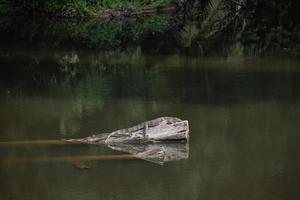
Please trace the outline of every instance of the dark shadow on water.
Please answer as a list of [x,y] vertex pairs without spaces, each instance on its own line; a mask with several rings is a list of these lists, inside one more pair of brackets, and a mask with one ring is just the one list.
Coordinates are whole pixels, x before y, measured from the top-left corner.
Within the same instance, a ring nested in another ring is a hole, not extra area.
[[176,55],[163,56],[145,56],[136,49],[127,53],[106,52],[54,51],[39,53],[35,51],[26,54],[17,52],[11,53],[2,52],[0,56],[1,73],[0,78],[0,94],[6,96],[14,96],[18,94],[35,95],[46,97],[53,96],[68,97],[74,95],[80,95],[83,91],[88,97],[113,98],[130,98],[171,102],[176,102],[212,104],[229,104],[255,101],[274,100],[293,102],[299,101],[298,85],[300,85],[300,71],[296,60],[270,58],[266,59],[248,58],[236,58],[232,59],[218,58],[195,58]]

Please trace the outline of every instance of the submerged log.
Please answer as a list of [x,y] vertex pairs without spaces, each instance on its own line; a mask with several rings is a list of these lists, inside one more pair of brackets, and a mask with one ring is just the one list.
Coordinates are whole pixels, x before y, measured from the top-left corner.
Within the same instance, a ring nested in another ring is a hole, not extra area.
[[173,141],[188,140],[189,136],[189,128],[188,121],[173,117],[163,117],[145,122],[130,128],[118,130],[110,133],[97,134],[84,138],[65,140],[71,142],[79,142],[91,144],[107,144],[134,143],[160,142],[167,141]]
[[[52,140],[20,141],[0,142],[0,146],[29,145],[54,145],[77,144],[103,144],[114,150],[128,153],[131,155],[122,155],[119,157],[133,158],[137,158],[163,165],[166,162],[187,159],[189,155],[189,145],[188,141],[189,137],[189,128],[188,121],[173,117],[163,117],[148,121],[132,127],[115,131],[108,133],[96,134],[85,138],[62,140]],[[14,162],[41,161],[72,161],[89,159],[93,160],[110,159],[110,158],[115,159],[116,155],[106,156],[90,156],[84,157],[80,156],[75,158],[66,156],[60,157],[53,157],[45,158],[41,157],[23,158],[19,158],[12,160]],[[11,160],[7,160],[4,162],[10,162]]]

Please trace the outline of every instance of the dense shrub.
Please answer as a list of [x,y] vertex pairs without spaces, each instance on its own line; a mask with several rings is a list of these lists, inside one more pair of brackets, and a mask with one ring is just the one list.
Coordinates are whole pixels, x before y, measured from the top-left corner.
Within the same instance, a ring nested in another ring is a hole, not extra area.
[[169,0],[116,0],[44,0],[40,1],[34,0],[1,0],[0,5],[0,14],[25,13],[48,13],[58,15],[68,16],[79,15],[92,15],[97,13],[97,11],[105,9],[137,9],[149,5],[157,6],[169,2]]

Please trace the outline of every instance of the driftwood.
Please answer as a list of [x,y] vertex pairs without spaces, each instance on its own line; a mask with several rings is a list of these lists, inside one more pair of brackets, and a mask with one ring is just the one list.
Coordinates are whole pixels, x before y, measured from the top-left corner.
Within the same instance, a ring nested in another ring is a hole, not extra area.
[[177,141],[188,140],[189,136],[189,128],[188,121],[173,117],[163,117],[148,121],[145,122],[130,128],[118,130],[113,132],[109,133],[96,134],[85,138],[65,140],[71,142],[79,142],[91,144],[103,144],[110,145],[108,144],[129,143],[141,143],[154,142],[173,141]]
[[93,144],[105,144],[110,148],[115,150],[129,153],[133,155],[134,157],[153,162],[158,164],[162,164],[165,162],[179,160],[188,158],[189,152],[188,146],[189,130],[188,121],[173,117],[162,117],[149,121],[145,122],[130,128],[118,130],[110,133],[97,134],[84,138],[66,140],[69,142]]
[[159,164],[163,164],[166,162],[187,159],[189,155],[189,145],[188,141],[189,137],[189,128],[188,121],[173,117],[162,117],[149,121],[145,122],[130,128],[115,131],[108,133],[97,134],[83,138],[76,139],[60,140],[13,141],[9,142],[0,142],[0,146],[29,145],[55,145],[78,144],[102,144],[114,150],[130,153],[126,155],[98,156],[99,155],[91,156],[81,156],[73,158],[68,156],[43,158],[44,157],[24,158],[18,158],[11,161],[16,162],[39,161],[64,161],[62,160],[70,161],[78,159],[104,160],[108,159],[123,158],[129,159],[138,158]]
[[118,130],[110,133],[106,133],[96,134],[83,138],[75,139],[51,140],[33,140],[11,141],[0,141],[0,147],[18,146],[29,145],[56,145],[79,144],[103,144],[128,143],[142,143],[153,142],[176,141],[184,141],[188,140],[189,136],[189,128],[188,121],[173,117],[163,117],[148,121],[147,121],[136,126],[130,128]]

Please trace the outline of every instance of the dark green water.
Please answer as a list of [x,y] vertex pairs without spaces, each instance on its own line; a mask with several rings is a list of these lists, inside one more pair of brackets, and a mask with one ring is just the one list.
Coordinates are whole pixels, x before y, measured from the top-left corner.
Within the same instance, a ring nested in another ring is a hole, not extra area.
[[[141,199],[171,199],[198,199],[243,199],[268,200],[299,199],[299,174],[300,161],[298,157],[300,149],[299,141],[300,125],[300,62],[286,58],[194,58],[175,55],[157,56],[144,55],[137,49],[132,52],[119,54],[87,51],[42,51],[2,50],[0,58],[0,141],[56,139],[84,137],[96,132],[105,132],[127,127],[159,116],[176,116],[190,121],[190,150],[189,159],[167,163],[162,166],[140,160],[121,160],[89,161],[90,170],[77,169],[71,162],[56,162],[0,163],[0,200],[27,200],[54,199],[58,200]],[[76,146],[60,146],[50,145],[38,146],[28,145],[22,146],[0,147],[0,156],[1,160],[22,157],[38,156],[42,157],[59,156],[119,154],[104,147],[80,145]]]

